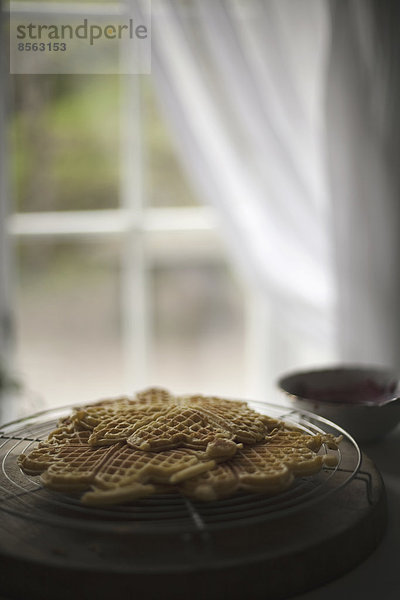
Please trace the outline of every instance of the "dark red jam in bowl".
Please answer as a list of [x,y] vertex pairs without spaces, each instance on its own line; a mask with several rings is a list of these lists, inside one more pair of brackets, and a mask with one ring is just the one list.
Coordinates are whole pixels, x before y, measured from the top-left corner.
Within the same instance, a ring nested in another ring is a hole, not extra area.
[[299,382],[297,386],[296,395],[303,398],[320,402],[359,404],[373,404],[377,405],[385,403],[396,395],[397,385],[397,381],[393,380],[384,385],[378,383],[372,379],[366,378],[365,380],[336,386],[332,385],[326,387],[314,386],[305,382]]

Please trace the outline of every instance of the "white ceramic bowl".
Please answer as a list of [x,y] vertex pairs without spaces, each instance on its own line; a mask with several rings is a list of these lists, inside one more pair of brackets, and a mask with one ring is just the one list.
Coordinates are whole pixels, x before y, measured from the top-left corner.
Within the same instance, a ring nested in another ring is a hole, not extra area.
[[351,366],[338,366],[313,371],[295,372],[282,376],[278,381],[279,388],[296,408],[306,410],[329,419],[350,433],[357,441],[365,443],[380,439],[397,426],[400,421],[400,383],[399,376],[392,371],[377,367]]

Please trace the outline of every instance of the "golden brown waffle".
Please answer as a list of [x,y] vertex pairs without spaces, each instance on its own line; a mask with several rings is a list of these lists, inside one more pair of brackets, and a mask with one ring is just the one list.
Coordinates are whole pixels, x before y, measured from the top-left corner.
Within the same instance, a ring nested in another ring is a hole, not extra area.
[[184,395],[176,397],[176,401],[180,404],[186,406],[198,407],[203,405],[211,405],[224,408],[230,410],[234,408],[237,409],[241,408],[248,409],[248,405],[245,401],[231,400],[215,396],[206,396],[199,394],[193,395]]
[[85,491],[92,485],[92,491],[82,500],[89,504],[100,504],[103,498],[108,503],[113,503],[128,499],[127,485],[133,487],[129,493],[129,500],[159,491],[159,487],[149,486],[151,484],[175,485],[184,480],[214,467],[218,458],[214,459],[204,453],[186,449],[177,449],[153,453],[136,450],[125,444],[116,444],[110,447],[102,446],[94,448],[87,444],[73,445],[75,444],[60,445],[48,443],[36,448],[27,456],[20,455],[19,464],[26,474],[36,475],[42,473],[41,480],[47,487],[59,491]]
[[170,402],[176,402],[176,397],[167,390],[163,388],[155,387],[151,387],[149,388],[137,393],[135,397],[135,400],[140,403],[149,404],[153,403],[158,404],[164,404]]
[[[195,408],[206,409],[225,419],[233,418],[233,420],[240,415],[245,422],[248,419],[252,421],[256,420],[259,428],[262,422],[266,432],[271,431],[275,428],[283,427],[283,422],[258,412],[248,407],[248,402],[222,398],[215,396],[190,395],[176,397],[176,401],[186,406],[191,406]],[[242,421],[241,425],[244,426]]]
[[107,418],[118,413],[129,412],[130,410],[141,409],[146,406],[157,405],[165,406],[168,404],[176,401],[175,397],[166,390],[162,388],[154,388],[145,389],[134,396],[121,396],[109,399],[104,399],[90,405],[75,408],[72,417],[69,417],[72,421],[81,423],[85,427],[91,429]]
[[162,388],[150,388],[130,399],[126,397],[116,399],[114,404],[104,401],[88,407],[75,410],[72,420],[75,425],[93,431],[88,442],[94,446],[111,444],[128,440],[128,444],[144,450],[159,450],[177,447],[204,449],[213,438],[231,439],[238,443],[253,444],[261,440],[275,427],[280,426],[280,422],[260,414],[248,408],[245,402],[231,401],[215,397],[199,396],[174,396]]
[[128,499],[127,486],[130,486],[129,500],[156,492],[156,488],[150,484],[168,484],[173,485],[214,467],[217,463],[205,454],[186,449],[177,449],[154,453],[149,453],[136,450],[126,445],[117,444],[111,447],[102,446],[95,448],[88,445],[76,445],[70,444],[63,446],[49,444],[36,449],[27,457],[21,458],[19,464],[26,473],[33,474],[42,473],[41,480],[49,488],[64,492],[87,490],[91,485],[93,490],[82,498],[84,502],[90,504],[100,504],[103,498],[108,504],[112,498],[113,503]]
[[323,437],[319,434],[311,436],[304,433],[298,430],[289,430],[285,429],[281,430],[276,429],[272,431],[265,439],[269,446],[275,446],[282,447],[287,446],[295,448],[305,447],[315,451],[319,450],[323,442]]
[[253,444],[264,439],[265,435],[269,432],[269,427],[262,419],[260,414],[238,403],[226,401],[219,404],[215,398],[204,398],[198,402],[199,409],[210,421],[219,425],[228,431],[232,432],[236,441],[247,444]]
[[109,404],[88,406],[77,409],[75,411],[71,418],[72,423],[79,425],[83,428],[91,430],[102,423],[119,417],[119,415],[129,415],[130,413],[134,414],[138,410],[145,410],[146,408],[150,411],[154,409],[155,404],[147,405],[132,400],[128,403],[117,403],[114,405]]
[[80,428],[79,425],[71,424],[69,425],[63,425],[52,431],[49,435],[47,441],[53,444],[62,444],[60,445],[69,444],[87,444],[90,436],[90,431]]
[[256,445],[244,447],[230,460],[218,465],[207,473],[187,480],[180,487],[182,493],[194,499],[206,501],[219,499],[241,491],[254,493],[275,494],[283,491],[292,485],[295,476],[307,476],[317,473],[322,468],[324,461],[323,456],[317,454],[305,446],[300,446],[295,448],[288,446],[272,446],[264,442]]
[[224,462],[215,466],[214,468],[201,475],[188,479],[178,486],[180,491],[183,495],[196,500],[207,501],[211,501],[231,496],[235,494],[238,490],[238,480],[236,475],[228,463]]
[[127,440],[129,445],[146,450],[161,450],[175,447],[204,448],[216,437],[231,439],[239,443],[251,444],[262,440],[271,429],[280,423],[276,420],[264,419],[257,413],[242,405],[227,401],[221,406],[207,398],[177,398],[175,401],[171,400],[164,405],[154,403],[140,408],[131,406],[117,411],[97,412],[95,420],[87,409],[86,415],[80,417],[82,422],[95,427],[89,441],[93,445],[112,443]]
[[113,453],[117,451],[117,446],[94,448],[88,445],[73,445],[68,445],[59,447],[53,458],[53,462],[41,476],[42,481],[46,486],[59,491],[67,491],[86,490],[92,482],[97,472],[105,461],[111,457]]
[[165,403],[170,401],[174,401],[175,397],[166,389],[159,387],[150,387],[132,396],[120,396],[112,398],[103,399],[89,405],[92,407],[102,406],[115,408],[121,406],[135,404]]
[[[308,475],[318,472],[323,464],[323,457],[304,446],[295,447],[287,446],[272,446],[267,442],[251,447],[247,447],[229,464],[238,477],[239,489],[250,491],[260,491],[273,493],[286,489],[295,475]],[[285,473],[287,468],[289,474]]]
[[246,447],[235,455],[234,459],[221,464],[204,476],[196,477],[180,485],[183,494],[197,500],[209,501],[232,495],[240,491],[255,493],[262,493],[275,494],[288,488],[292,484],[294,477],[290,469],[277,457],[266,450],[266,446],[262,445]]
[[31,451],[28,455],[22,454],[18,457],[18,465],[28,474],[35,475],[41,473],[57,460],[57,456],[60,448],[71,445],[81,447],[88,444],[88,439],[91,432],[85,431],[75,430],[73,425],[62,425],[51,432],[47,440],[39,443],[35,449]]
[[26,474],[33,475],[38,475],[45,471],[56,459],[55,456],[59,448],[54,444],[47,444],[43,443],[28,454],[21,454],[18,458],[17,462],[20,467]]
[[166,414],[171,409],[169,405],[151,404],[138,406],[124,410],[116,411],[111,414],[104,415],[95,427],[94,427],[89,439],[89,443],[94,446],[99,445],[109,445],[118,442],[127,440],[136,430],[153,422],[160,416]]
[[191,395],[177,397],[176,401],[186,406],[191,406],[195,408],[204,408],[229,420],[230,415],[233,420],[241,415],[242,419],[241,425],[244,429],[243,421],[250,420],[254,426],[253,420],[257,421],[257,426],[260,427],[260,422],[264,424],[265,434],[276,428],[283,427],[284,423],[279,420],[255,411],[249,408],[247,402],[222,398],[215,396]]
[[[177,449],[158,452],[145,452],[133,449],[125,444],[115,452],[110,458],[97,472],[93,482],[92,490],[83,496],[82,501],[87,504],[98,504],[119,502],[121,498],[131,500],[143,495],[143,486],[154,484],[168,484],[173,485],[213,468],[216,464],[214,460],[208,460],[204,454],[186,449]],[[157,490],[153,485],[153,491]]]
[[124,396],[109,400],[103,400],[89,406],[77,408],[71,418],[74,423],[82,428],[94,431],[90,443],[94,445],[101,444],[105,445],[124,440],[137,428],[149,421],[147,417],[160,412],[164,412],[175,404],[175,399],[168,391],[161,388],[150,388],[132,397]]
[[202,453],[185,449],[177,449],[158,452],[145,452],[133,449],[126,445],[119,448],[108,462],[104,464],[97,474],[94,483],[101,488],[111,488],[125,485],[132,481],[172,484],[204,471],[216,465],[214,461],[207,460],[207,456]]
[[182,446],[194,449],[204,449],[217,438],[229,440],[233,440],[234,434],[228,430],[211,421],[202,411],[188,407],[173,407],[164,414],[159,416],[148,424],[136,430],[127,440],[128,445],[146,451],[156,451],[174,448]]
[[263,453],[267,452],[272,455],[275,460],[278,460],[287,467],[295,476],[309,476],[320,471],[324,463],[324,457],[315,453],[307,447],[273,446],[265,445]]
[[90,429],[96,425],[104,418],[118,411],[126,409],[128,407],[136,404],[133,398],[126,396],[114,397],[116,398],[105,399],[89,405],[74,408],[72,415],[67,418],[75,424],[80,424],[83,428]]
[[126,502],[163,491],[176,490],[194,499],[213,500],[229,496],[240,491],[273,494],[284,490],[292,484],[294,477],[311,475],[319,471],[332,455],[317,454],[323,444],[330,448],[336,448],[341,439],[328,434],[311,435],[277,420],[250,409],[245,402],[238,402],[211,396],[174,396],[162,388],[150,388],[131,397],[125,396],[74,409],[71,415],[60,420],[56,429],[30,453],[19,457],[18,463],[24,472],[32,475],[41,474],[42,482],[50,488],[65,492],[86,491],[81,501],[90,505],[112,504]]
[[270,446],[289,446],[295,448],[306,447],[317,452],[323,443],[328,447],[333,449],[337,449],[338,445],[342,439],[342,436],[337,438],[330,434],[322,434],[310,435],[300,430],[292,428],[283,428],[274,430],[265,439]]

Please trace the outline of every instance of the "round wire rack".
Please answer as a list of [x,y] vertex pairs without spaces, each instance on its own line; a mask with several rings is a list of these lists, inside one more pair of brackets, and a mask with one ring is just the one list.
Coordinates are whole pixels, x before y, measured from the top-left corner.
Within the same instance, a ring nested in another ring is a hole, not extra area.
[[0,512],[46,524],[88,531],[139,532],[143,534],[164,531],[186,533],[245,526],[270,519],[275,519],[301,511],[313,504],[321,502],[345,486],[358,475],[361,461],[361,453],[354,439],[338,426],[323,418],[307,412],[267,403],[249,402],[251,408],[295,426],[310,434],[327,433],[344,437],[338,449],[333,450],[324,445],[319,452],[332,455],[332,461],[328,461],[319,473],[310,477],[299,477],[290,489],[273,496],[254,494],[239,494],[229,498],[208,503],[194,502],[179,494],[160,494],[125,505],[96,508],[82,505],[78,494],[66,494],[46,489],[41,485],[39,477],[25,475],[18,466],[17,459],[20,454],[29,452],[55,428],[59,419],[70,413],[72,406],[42,412],[5,425],[0,428]]

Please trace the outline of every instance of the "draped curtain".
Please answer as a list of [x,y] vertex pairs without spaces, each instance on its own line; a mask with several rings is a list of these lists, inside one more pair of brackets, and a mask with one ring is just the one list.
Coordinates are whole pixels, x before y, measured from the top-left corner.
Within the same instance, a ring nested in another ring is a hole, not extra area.
[[400,176],[399,165],[400,131],[399,99],[400,85],[400,4],[394,0],[347,0],[331,2],[332,40],[326,83],[326,111],[329,182],[335,257],[335,276],[337,292],[337,320],[339,355],[345,360],[400,367],[400,325],[398,306],[400,287],[400,238],[398,233],[400,221]]
[[394,71],[389,64],[397,45],[389,11],[398,12],[393,1],[361,0],[194,0],[179,2],[172,0],[153,0],[152,72],[160,100],[185,167],[201,198],[215,207],[232,259],[270,317],[260,320],[259,336],[277,351],[269,352],[273,376],[286,368],[301,367],[334,359],[396,365],[400,357],[400,332],[397,318],[398,264],[399,252],[396,230],[399,221],[398,180],[394,155],[397,139],[392,127],[399,119],[389,93]]

